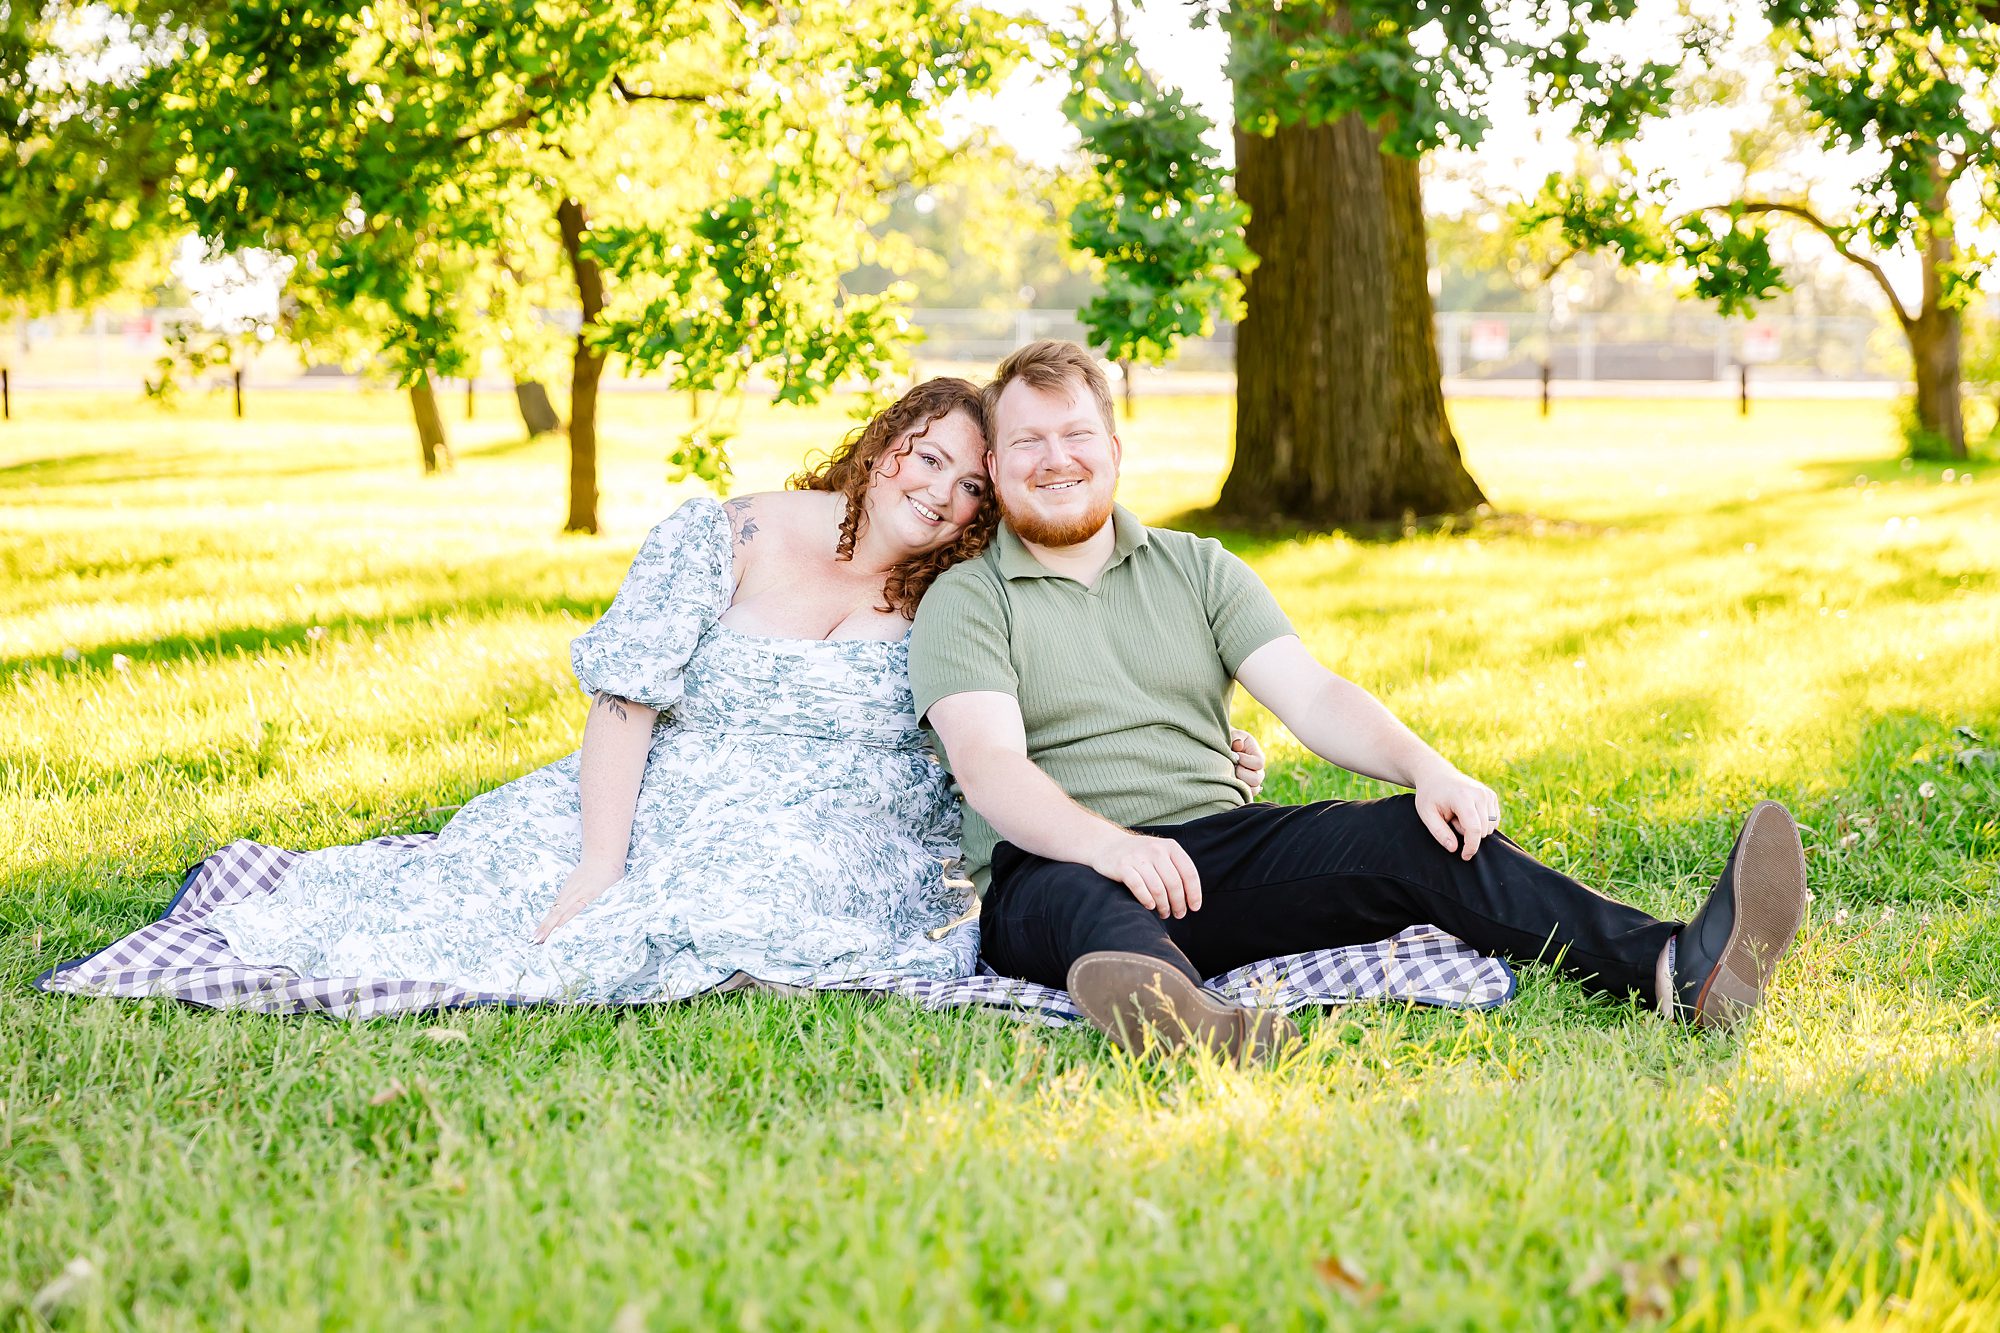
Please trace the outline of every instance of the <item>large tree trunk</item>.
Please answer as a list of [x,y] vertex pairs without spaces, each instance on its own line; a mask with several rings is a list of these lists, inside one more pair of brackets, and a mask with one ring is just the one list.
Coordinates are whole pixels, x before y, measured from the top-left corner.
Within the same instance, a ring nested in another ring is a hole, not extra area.
[[1285,125],[1269,136],[1236,132],[1236,184],[1252,213],[1245,239],[1260,261],[1246,279],[1246,314],[1237,331],[1237,450],[1218,508],[1234,518],[1320,526],[1462,512],[1482,503],[1482,493],[1465,468],[1444,407],[1435,337],[1417,163],[1381,152],[1379,136],[1352,115],[1327,126]]
[[588,338],[603,310],[603,283],[598,264],[582,251],[588,225],[582,204],[566,197],[559,206],[557,216],[563,244],[570,260],[581,306],[581,321],[574,350],[571,387],[569,507],[563,530],[595,534],[599,529],[597,506],[596,410],[599,383],[605,358],[591,346]]
[[1916,317],[1905,322],[1904,328],[1910,344],[1916,392],[1916,421],[1925,438],[1911,442],[1918,453],[1936,452],[1951,460],[1967,459],[1962,393],[1962,349],[1963,323],[1961,310],[1944,304],[1943,273],[1954,257],[1951,234],[1934,228],[1926,239],[1922,304]]
[[530,438],[555,431],[560,425],[560,419],[551,402],[546,387],[537,380],[518,380],[513,384],[518,408],[525,428]]
[[430,374],[426,371],[419,379],[411,384],[408,391],[419,439],[424,474],[434,474],[451,466],[451,457],[445,435],[443,421]]

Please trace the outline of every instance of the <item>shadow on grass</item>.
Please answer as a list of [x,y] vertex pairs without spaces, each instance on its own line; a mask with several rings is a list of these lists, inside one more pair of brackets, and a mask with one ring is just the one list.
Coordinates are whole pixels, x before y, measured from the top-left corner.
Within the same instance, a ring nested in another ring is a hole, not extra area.
[[[235,455],[211,454],[181,454],[179,462],[155,462],[149,467],[130,466],[140,455],[124,452],[48,456],[0,467],[0,499],[13,489],[49,489],[178,481],[265,482],[304,477],[350,474],[380,475],[390,466],[380,456],[357,456],[341,462],[307,460],[288,462],[282,457],[258,457],[253,465],[231,466],[225,462]],[[457,459],[501,459],[560,441],[556,436],[509,438],[490,444],[471,444],[451,451]],[[448,479],[451,473],[425,474],[414,448],[407,461],[407,480]]]
[[[378,474],[384,469],[381,458],[358,457],[346,462],[308,461],[290,463],[280,458],[258,458],[253,466],[233,467],[217,465],[218,455],[183,456],[185,465],[154,463],[151,467],[134,469],[132,452],[50,456],[0,468],[0,496],[17,487],[47,489],[180,481],[206,481],[225,482],[258,481],[342,474]],[[412,479],[422,479],[421,467],[413,454],[408,470]]]
[[[125,479],[125,473],[119,470],[119,465],[132,463],[133,453],[125,451],[51,455],[0,466],[0,489],[16,486],[67,485],[87,480],[95,482]],[[103,475],[91,476],[92,472],[101,468]]]
[[[1962,484],[1955,479],[1970,471],[1975,477],[1975,482],[1966,486],[1968,490],[1977,490],[1976,477],[1985,468],[2000,466],[2000,457],[1976,457],[1961,462],[1921,459],[1871,457],[1851,460],[1831,460],[1802,464],[1798,470],[1832,488],[1850,487],[1858,476],[1875,483],[1906,482],[1936,484]],[[1945,483],[1943,474],[1949,470],[1955,474],[1953,482]]]
[[616,587],[594,598],[570,595],[534,596],[498,591],[434,598],[393,614],[372,617],[337,614],[270,625],[239,626],[198,635],[165,635],[146,640],[113,641],[94,645],[72,662],[59,652],[0,657],[0,670],[8,673],[46,671],[66,676],[83,671],[109,672],[114,656],[123,656],[133,664],[153,664],[170,667],[243,655],[253,656],[307,647],[325,632],[338,631],[366,638],[390,632],[437,626],[449,617],[477,621],[524,613],[546,617],[569,615],[581,629],[596,620],[610,604]]
[[[1954,465],[1917,461],[1906,471],[1901,459],[1878,458],[1805,464],[1799,470],[1818,484],[1752,499],[1744,495],[1700,505],[1632,511],[1612,523],[1589,522],[1529,512],[1500,511],[1370,523],[1313,525],[1293,523],[1258,525],[1206,508],[1181,511],[1155,525],[1216,537],[1236,553],[1249,560],[1313,537],[1339,535],[1365,546],[1389,546],[1405,540],[1460,536],[1484,539],[1587,540],[1617,532],[1650,531],[1694,513],[1728,519],[1753,517],[1768,523],[1776,510],[1811,504],[1820,496],[1850,488],[1858,475],[1877,482],[1907,481],[1945,486],[1942,474]],[[1976,484],[1964,487],[1963,494],[1933,506],[1939,513],[1976,515],[1996,507],[1989,489]],[[2000,463],[1976,461],[1955,466],[1958,473]],[[1726,535],[1710,543],[1718,550],[1727,549],[1734,538]]]
[[484,460],[510,458],[544,447],[558,449],[566,446],[566,436],[560,431],[533,436],[525,435],[469,444],[462,448],[455,448],[453,452],[461,461],[476,459]]

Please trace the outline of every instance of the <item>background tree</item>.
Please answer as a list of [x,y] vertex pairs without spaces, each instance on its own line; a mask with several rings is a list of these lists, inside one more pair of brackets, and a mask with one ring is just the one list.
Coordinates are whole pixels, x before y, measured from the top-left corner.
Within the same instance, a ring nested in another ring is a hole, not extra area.
[[[1813,196],[1807,175],[1749,171],[1735,197],[1674,206],[1675,182],[1665,174],[1643,176],[1629,170],[1598,179],[1552,178],[1524,219],[1528,226],[1556,227],[1573,246],[1612,252],[1629,264],[1677,263],[1692,272],[1694,290],[1729,312],[1745,308],[1789,285],[1770,245],[1773,224],[1815,234],[1878,287],[1909,345],[1916,388],[1912,451],[1957,459],[1967,457],[1962,395],[1964,306],[1975,295],[1987,260],[1961,239],[1959,217],[2000,213],[2000,152],[1995,146],[1996,74],[2000,74],[2000,7],[1983,0],[1903,0],[1859,6],[1816,0],[1768,0],[1759,7],[1770,25],[1781,114],[1789,114],[1825,154],[1861,160],[1865,172],[1847,207],[1834,207]],[[1881,260],[1886,252],[1914,254],[1922,277],[1914,302],[1900,293]],[[1703,52],[1694,52],[1688,77],[1701,77]]]
[[174,33],[147,26],[100,6],[83,13],[61,7],[0,3],[0,306],[27,312],[91,302],[121,286],[132,266],[156,254],[167,209],[156,183],[165,168],[161,145],[149,135],[131,132],[108,107],[131,92],[150,66],[174,57],[179,45]]
[[[1099,210],[1082,212],[1076,243],[1102,260],[1110,288],[1131,293],[1114,310],[1085,310],[1095,336],[1108,348],[1167,349],[1202,321],[1188,302],[1213,298],[1206,313],[1227,312],[1233,298],[1228,282],[1186,282],[1182,275],[1244,269],[1239,244],[1256,258],[1240,295],[1236,455],[1220,500],[1223,513],[1246,520],[1319,525],[1455,512],[1481,501],[1445,414],[1433,323],[1418,158],[1442,144],[1475,145],[1488,126],[1492,68],[1510,60],[1523,69],[1535,104],[1573,106],[1585,131],[1615,140],[1662,106],[1675,63],[1589,55],[1589,36],[1632,15],[1638,0],[1531,0],[1509,7],[1460,0],[1246,0],[1195,5],[1197,23],[1218,24],[1227,35],[1235,114],[1233,196],[1249,209],[1244,228],[1218,227],[1204,254],[1167,257],[1168,246],[1200,241],[1164,225],[1173,219],[1227,214],[1226,164],[1174,91],[1149,78],[1106,76],[1138,64],[1118,27],[1073,39],[1086,80],[1115,86],[1116,96],[1096,99],[1080,86],[1072,110],[1099,179]],[[1124,216],[1109,235],[1098,223],[1106,207]]]
[[1074,175],[1023,157],[1006,144],[981,134],[957,145],[950,156],[919,183],[898,190],[889,201],[888,213],[875,229],[878,256],[843,279],[853,291],[881,291],[897,280],[911,282],[925,307],[1016,312],[1024,306],[1071,309],[1091,299],[1099,288],[1082,257],[1065,243],[1074,187]]
[[[509,280],[528,293],[559,272],[578,320],[570,341],[570,491],[566,529],[597,530],[596,395],[609,355],[668,373],[677,386],[719,391],[714,410],[758,375],[776,380],[781,401],[811,401],[840,379],[877,380],[896,366],[906,336],[897,291],[856,297],[837,280],[866,254],[879,194],[944,155],[939,114],[949,96],[983,88],[1004,68],[1012,42],[996,18],[965,4],[860,0],[835,12],[713,0],[647,0],[619,6],[552,0],[525,8],[504,0],[425,6],[395,0],[139,0],[145,22],[184,33],[185,51],[121,92],[91,84],[99,136],[145,139],[172,168],[154,187],[169,199],[174,222],[227,246],[272,249],[296,258],[288,332],[307,344],[371,350],[407,385],[422,422],[431,376],[470,368],[487,300]],[[726,468],[727,422],[718,414],[680,443],[676,465],[712,477]]]

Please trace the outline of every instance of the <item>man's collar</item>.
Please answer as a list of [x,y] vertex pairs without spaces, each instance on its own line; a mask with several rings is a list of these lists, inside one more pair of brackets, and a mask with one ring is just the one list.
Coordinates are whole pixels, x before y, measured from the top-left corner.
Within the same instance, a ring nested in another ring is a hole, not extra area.
[[[1003,521],[995,538],[994,547],[1000,572],[1008,579],[1056,577],[1068,577],[1044,566],[1017,535]],[[1149,541],[1148,528],[1124,506],[1114,504],[1112,514],[1115,548],[1104,570],[1114,568]]]

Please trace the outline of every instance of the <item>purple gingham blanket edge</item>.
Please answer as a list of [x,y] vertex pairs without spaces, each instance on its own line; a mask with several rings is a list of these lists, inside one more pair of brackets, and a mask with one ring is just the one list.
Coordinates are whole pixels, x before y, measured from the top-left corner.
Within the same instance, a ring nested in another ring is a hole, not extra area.
[[[356,977],[304,977],[282,968],[252,965],[233,955],[221,934],[202,922],[220,904],[274,890],[299,853],[238,840],[187,870],[180,889],[159,919],[91,954],[48,970],[33,983],[45,992],[121,998],[167,997],[217,1009],[238,1008],[273,1014],[315,1013],[355,1020],[459,1007],[529,1003],[519,997],[414,980]],[[1255,963],[1209,980],[1206,987],[1232,1002],[1289,1010],[1378,1000],[1444,1007],[1493,1008],[1513,998],[1517,983],[1512,968],[1432,926],[1417,926],[1375,943],[1296,954]],[[995,974],[982,965],[977,975],[949,980],[883,974],[842,979],[809,988],[901,996],[931,1010],[978,1007],[1057,1027],[1081,1017],[1067,992]],[[376,839],[378,845],[415,845],[435,835],[413,833]],[[719,990],[763,984],[740,973]]]

